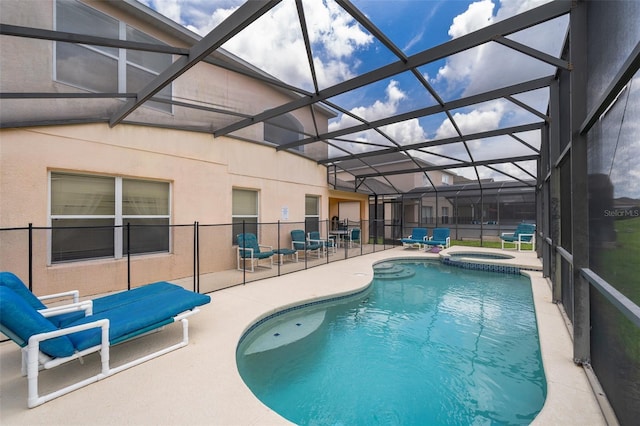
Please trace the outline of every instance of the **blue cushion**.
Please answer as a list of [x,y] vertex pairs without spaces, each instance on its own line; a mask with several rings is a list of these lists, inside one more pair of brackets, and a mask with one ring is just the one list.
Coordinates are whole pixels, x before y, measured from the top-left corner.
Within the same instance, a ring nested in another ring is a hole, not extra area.
[[535,224],[528,224],[520,223],[517,227],[513,234],[502,235],[500,238],[505,241],[510,242],[518,242],[516,241],[530,242],[532,238],[532,235],[528,235],[526,236],[520,237],[521,234],[535,234],[536,228]]
[[155,283],[149,284],[129,290],[98,298],[93,300],[93,314],[98,313],[142,299],[150,295],[156,294],[169,291],[180,291],[185,289],[177,285],[166,282],[157,282]]
[[[30,305],[37,310],[45,309],[46,305],[36,297],[16,275],[10,272],[0,272],[0,286],[5,286],[11,288],[16,294],[24,299]],[[65,324],[76,320],[85,316],[83,311],[78,312],[74,312],[51,316],[47,318],[53,325],[59,328]]]
[[414,228],[411,235],[410,239],[422,241],[427,236],[428,232],[426,228]]
[[450,235],[450,230],[447,228],[435,228],[433,232],[433,235],[432,240],[441,241],[446,241],[446,240]]
[[[149,284],[126,291],[119,292],[114,294],[97,298],[92,300],[93,304],[93,315],[146,298],[151,295],[163,292],[168,292],[178,290],[185,290],[181,287],[167,282],[158,282]],[[83,311],[55,316],[48,319],[58,327],[66,327],[70,324],[84,317],[84,311]]]
[[[239,234],[237,237],[238,245],[241,250],[239,252],[241,258],[252,258],[250,257],[261,259],[267,258],[274,255],[274,251],[265,251],[261,252],[257,239],[256,234],[247,233],[245,234]],[[250,250],[242,250],[244,249],[253,249],[253,256]]]
[[[210,302],[210,296],[193,292],[180,288],[173,291],[160,292],[132,302],[79,320],[68,325],[72,326],[82,324],[105,318],[110,320],[110,326],[109,341],[114,344],[164,325],[173,322],[173,317],[178,314]],[[79,351],[100,344],[100,329],[91,329],[70,335],[70,339]]]
[[[20,295],[6,285],[0,286],[0,323],[2,331],[15,342],[22,347],[26,346],[30,337],[36,334],[58,330],[48,319],[43,316]],[[61,336],[40,342],[40,350],[49,355],[55,357],[65,357],[74,354],[74,347],[67,336]]]
[[244,234],[239,234],[237,237],[237,241],[240,248],[247,249],[253,249],[255,253],[259,253],[260,249],[257,241],[257,237],[254,234],[248,233]]
[[296,243],[297,248],[299,243],[300,245],[298,246],[303,247],[304,242],[306,242],[306,240],[304,230],[293,230],[289,233],[291,234],[292,241]]
[[291,255],[297,252],[295,251],[297,250],[285,248],[282,248],[274,250],[274,253],[278,254],[287,255]]
[[37,310],[47,308],[28,288],[22,281],[21,279],[14,274],[10,272],[0,272],[0,286],[5,286],[11,288],[17,295],[21,297],[30,305]]

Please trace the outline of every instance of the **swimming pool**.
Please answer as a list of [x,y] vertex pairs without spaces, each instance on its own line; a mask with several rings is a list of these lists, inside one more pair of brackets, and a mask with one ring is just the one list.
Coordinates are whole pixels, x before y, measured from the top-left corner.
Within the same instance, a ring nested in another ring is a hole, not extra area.
[[[299,424],[529,424],[542,407],[546,396],[546,384],[541,359],[529,280],[522,276],[468,270],[446,266],[438,262],[386,261],[377,265],[374,281],[367,291],[354,297],[340,298],[330,303],[310,304],[303,309],[294,309],[263,322],[243,338],[237,352],[238,367],[243,380],[260,400],[287,419]],[[392,279],[385,275],[391,273],[407,276]]]

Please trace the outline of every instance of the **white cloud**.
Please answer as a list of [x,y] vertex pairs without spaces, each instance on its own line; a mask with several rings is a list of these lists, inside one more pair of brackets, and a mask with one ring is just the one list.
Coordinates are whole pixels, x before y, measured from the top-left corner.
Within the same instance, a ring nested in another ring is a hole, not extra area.
[[[435,84],[442,83],[449,92],[459,92],[461,87],[463,96],[487,91],[499,87],[518,83],[553,73],[551,66],[496,43],[488,43],[447,58],[445,65],[440,68],[436,77],[430,80]],[[502,0],[494,15],[495,6],[492,0],[484,0],[470,4],[466,11],[454,18],[448,34],[453,38],[459,37],[474,31],[548,2],[548,0]],[[509,36],[508,37],[551,54],[558,54],[563,35],[566,30],[566,19],[558,19]]]
[[[475,133],[484,131],[493,130],[499,127],[502,118],[505,110],[505,103],[502,101],[496,101],[484,104],[478,108],[465,113],[457,112],[453,114],[453,119],[463,134]],[[459,136],[449,119],[445,119],[436,132],[436,139]]]
[[[434,78],[429,79],[440,92],[446,93],[445,97],[468,96],[552,74],[554,68],[496,43],[488,43],[475,48],[449,57]],[[453,38],[459,37],[548,2],[548,0],[503,0],[498,3],[490,0],[482,0],[469,5],[466,11],[454,18],[448,34]],[[454,120],[464,133],[492,130],[505,126],[540,120],[530,113],[511,103],[502,101],[496,101],[469,108],[465,111],[454,113]],[[553,55],[558,55],[568,20],[560,18],[509,36],[512,39]],[[541,111],[545,113],[549,93],[545,90],[515,96]],[[509,154],[503,145],[490,142],[475,141],[469,145],[473,152],[474,145],[483,144],[483,158],[498,158]],[[439,147],[434,150],[449,155],[466,157],[461,144],[455,146]],[[437,131],[436,138],[455,136],[455,130],[449,121],[445,120]],[[487,169],[482,169],[482,177],[494,176],[500,179],[504,178]],[[512,170],[519,177],[523,173]]]
[[[228,50],[287,83],[310,89],[311,79],[294,2],[282,2],[267,15],[256,22],[224,46]],[[495,43],[489,43],[448,58],[435,75],[428,79],[445,99],[474,94],[549,74],[552,67]],[[360,65],[356,57],[359,50],[367,49],[374,41],[354,20],[332,1],[316,0],[304,0],[305,15],[314,52],[314,65],[322,87],[352,78]],[[140,0],[154,9],[199,34],[204,35],[226,18],[245,1],[238,0]],[[453,39],[545,3],[550,0],[482,0],[470,4],[466,11],[454,18],[449,29],[449,34]],[[464,133],[495,129],[515,122],[519,124],[531,118],[520,108],[508,102],[501,101],[481,105],[454,113],[454,119]],[[558,19],[508,37],[551,54],[557,54],[558,42],[563,40],[567,20]],[[407,102],[412,94],[403,92],[396,81],[392,81],[378,100],[352,109],[353,113],[368,121],[397,114],[401,102]],[[426,140],[425,132],[417,119],[385,127],[384,132],[402,144]],[[541,110],[546,106],[546,90],[518,96]],[[389,144],[382,137],[372,132],[364,132],[358,135],[349,135],[352,139]],[[360,123],[347,116],[341,116],[330,124],[329,131]],[[452,125],[445,119],[435,134],[436,139],[456,135]],[[361,150],[368,149],[355,145],[348,148]],[[437,148],[449,154],[444,146]],[[411,46],[415,40],[410,40],[406,46]]]
[[455,17],[448,33],[453,39],[477,30],[494,22],[493,10],[495,6],[491,0],[483,0],[481,1],[470,4],[467,10],[461,14]]
[[[294,2],[283,2],[225,44],[224,48],[255,66],[290,84],[308,89],[312,89],[312,81],[298,16]],[[352,58],[357,50],[365,48],[373,42],[373,38],[360,27],[355,20],[335,3],[315,0],[305,0],[303,4],[308,27],[310,41],[314,50],[314,65],[321,88],[353,77],[355,69],[360,63]],[[215,3],[207,0],[142,0],[149,6],[200,35],[204,36],[235,11],[244,2],[233,0]]]
[[[407,98],[407,94],[401,90],[397,81],[392,80],[387,86],[385,90],[385,97],[381,100],[376,100],[373,104],[353,108],[349,111],[359,117],[367,121],[371,121],[395,115],[397,114],[400,103]],[[386,126],[382,129],[387,135],[400,144],[414,143],[425,139],[425,133],[417,119],[413,119],[398,123]],[[331,122],[329,126],[329,132],[339,129],[360,124],[361,122],[347,115],[341,115],[339,118]],[[350,136],[351,138],[365,142],[389,144],[388,140],[376,133],[368,132],[362,132],[359,134]],[[350,144],[347,148],[353,152],[366,150],[366,147],[355,144]]]

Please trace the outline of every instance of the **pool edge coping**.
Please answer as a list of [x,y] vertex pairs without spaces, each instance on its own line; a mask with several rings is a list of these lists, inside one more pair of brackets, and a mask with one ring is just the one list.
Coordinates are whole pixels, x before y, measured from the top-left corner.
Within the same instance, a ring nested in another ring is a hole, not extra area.
[[[548,280],[542,276],[541,265],[526,265],[515,256],[511,259],[488,259],[497,263],[501,261],[511,261],[508,266],[518,266],[521,274],[530,279],[538,329],[540,348],[547,386],[547,394],[543,407],[530,425],[563,424],[574,424],[607,425],[593,390],[583,369],[572,362],[572,340],[558,306],[552,302],[550,285]],[[373,279],[373,266],[378,263],[393,260],[424,260],[441,261],[442,253],[431,253],[419,251],[400,255],[397,250],[388,250],[356,258],[365,258],[385,252],[385,257],[370,262],[371,279],[363,286],[342,292],[313,297],[308,299],[293,301],[264,313],[247,325],[234,347],[234,355],[238,346],[254,324],[264,318],[303,304],[319,304],[329,302],[332,298],[350,297],[369,288]],[[496,253],[496,249],[477,248],[473,247],[473,251]],[[470,252],[469,247],[456,247],[466,252]],[[280,415],[267,406],[276,416]],[[321,267],[331,266],[336,264],[321,265]],[[562,371],[557,371],[559,366]],[[561,377],[568,375],[572,377]]]

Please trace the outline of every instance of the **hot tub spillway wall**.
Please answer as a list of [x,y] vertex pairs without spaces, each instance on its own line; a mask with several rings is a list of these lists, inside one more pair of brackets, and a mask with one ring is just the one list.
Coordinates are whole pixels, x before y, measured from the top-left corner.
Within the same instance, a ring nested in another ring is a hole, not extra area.
[[441,255],[441,260],[444,264],[464,269],[481,270],[491,272],[497,272],[511,274],[520,274],[521,268],[516,266],[486,263],[482,260],[492,259],[491,260],[510,259],[514,256],[497,254],[475,253],[454,253],[450,255]]

